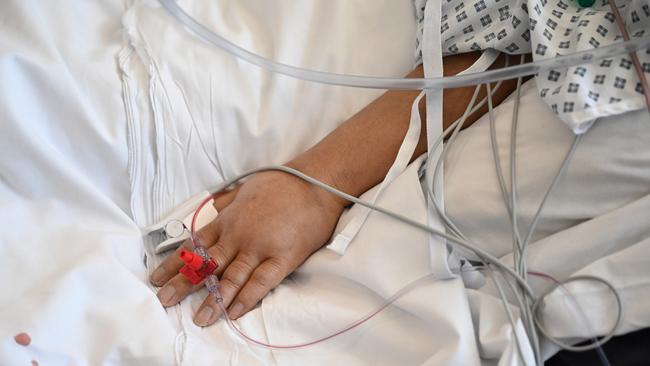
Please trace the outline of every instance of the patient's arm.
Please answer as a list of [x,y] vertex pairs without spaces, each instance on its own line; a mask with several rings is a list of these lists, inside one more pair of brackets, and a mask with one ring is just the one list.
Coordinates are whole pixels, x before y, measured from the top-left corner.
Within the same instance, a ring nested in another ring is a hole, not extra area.
[[[320,179],[347,193],[358,196],[380,182],[387,172],[394,160],[409,125],[411,105],[420,91],[389,91],[366,107],[312,148],[291,161],[288,165]],[[444,90],[443,129],[445,129],[463,114],[476,87],[471,86],[463,88],[449,89]],[[478,58],[478,54],[471,53],[447,57],[443,59],[445,76],[454,75],[467,68]],[[420,138],[411,160],[427,151],[426,134],[425,102],[424,97],[419,105],[422,124]],[[505,81],[493,99],[496,105],[508,96],[516,86],[516,81]],[[487,105],[469,117],[464,126],[469,126],[487,111]],[[422,66],[409,73],[409,77],[423,77]],[[483,89],[479,97],[486,95]],[[503,58],[498,61],[503,62]]]
[[[254,307],[260,300],[329,239],[344,208],[348,203],[295,177],[279,172],[268,172],[255,175],[235,190],[219,198],[215,204],[220,212],[216,219],[199,232],[201,239],[220,266],[217,272],[221,279],[222,293],[231,318],[237,318]],[[389,91],[351,118],[316,145],[287,164],[356,197],[381,181],[394,159],[409,124],[411,104],[419,92],[413,91]],[[165,286],[157,293],[164,306],[175,305],[196,288],[177,272],[182,265],[177,255],[170,255],[152,275],[152,283]],[[462,115],[473,93],[473,87],[445,90],[444,98],[443,121],[445,127]],[[220,315],[213,298],[208,297],[201,306],[194,320],[199,325],[213,324]],[[445,75],[455,74],[468,67],[476,58],[475,53],[444,58]],[[426,151],[426,130],[423,124],[421,136],[413,158]],[[513,90],[514,83],[505,83],[494,100],[497,104]],[[470,117],[470,124],[485,112],[481,111]],[[422,76],[422,68],[412,71],[411,76]],[[425,111],[423,102],[420,108],[423,116]]]

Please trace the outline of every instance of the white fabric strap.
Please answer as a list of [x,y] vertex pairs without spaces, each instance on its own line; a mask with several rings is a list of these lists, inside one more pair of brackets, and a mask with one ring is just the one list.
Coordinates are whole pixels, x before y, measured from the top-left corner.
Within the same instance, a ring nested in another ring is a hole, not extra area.
[[[435,110],[439,123],[437,128],[426,134],[430,145],[442,132],[442,91],[427,90],[419,94],[412,104],[410,122],[406,133],[395,160],[371,200],[374,205],[382,193],[389,184],[406,169],[419,140],[421,129],[421,117],[419,111],[419,104],[423,96],[427,94],[427,110]],[[331,242],[327,248],[342,256],[351,242],[356,236],[372,211],[364,206]],[[497,51],[489,50],[493,52],[485,52],[478,61],[463,72],[485,71],[498,55]],[[451,272],[446,263],[447,249],[442,245],[445,254],[444,258],[444,276],[447,277]],[[435,76],[442,76],[442,57],[437,60],[439,71]],[[431,102],[429,97],[431,93],[440,95],[433,95],[433,102],[435,106],[438,97],[437,105],[441,107],[433,108],[428,107]],[[423,53],[425,72],[426,76],[427,61],[431,59],[424,56],[428,47],[424,46]],[[428,112],[427,114],[427,126],[432,123]],[[436,151],[436,158],[441,152]],[[439,34],[437,33],[437,42],[439,42]],[[424,22],[429,25],[432,22]],[[439,241],[437,247],[441,246]],[[438,14],[441,9],[437,9]],[[436,161],[430,159],[427,161]],[[432,129],[428,127],[428,131]]]
[[[406,169],[418,143],[421,131],[421,118],[419,112],[418,105],[425,93],[421,92],[413,103],[409,125],[406,133],[395,160],[389,170],[371,201],[374,204],[387,186]],[[361,211],[356,215],[352,219],[327,247],[329,249],[343,256],[350,243],[358,233],[372,211],[364,206]]]
[[[441,144],[434,151],[433,144],[442,133],[443,122],[442,113],[442,107],[443,89],[426,89],[426,111],[428,154],[426,165],[425,187],[429,188],[431,183],[435,196],[444,198],[442,174],[437,181],[433,182],[433,165],[439,159],[442,152]],[[442,54],[440,33],[441,1],[427,1],[424,13],[424,21],[422,47],[423,68],[425,77],[441,77],[443,73]],[[455,277],[450,268],[447,261],[448,251],[446,245],[446,241],[432,234],[429,238],[430,258],[432,271],[437,278],[451,278]],[[428,224],[433,227],[444,230],[440,219],[435,211],[433,203],[427,194]],[[444,210],[444,200],[441,200],[441,205]]]
[[[425,186],[427,190],[431,181],[435,196],[439,198],[440,206],[444,210],[443,174],[439,176],[437,182],[432,182],[433,178],[434,167],[443,152],[441,144],[434,152],[432,145],[442,133],[443,124],[442,117],[442,90],[430,90],[429,93],[433,94],[432,102],[427,98],[427,134],[429,155],[426,164]],[[432,234],[429,238],[432,271],[440,278],[451,278],[456,276],[452,270],[458,266],[458,259],[452,249],[446,245],[446,241]],[[466,74],[485,71],[491,66],[501,53],[494,49],[487,49],[481,55],[471,66],[458,74]],[[431,52],[432,46],[431,42],[426,42],[426,29],[425,27],[423,50],[423,58],[425,69],[425,77],[437,77],[442,75],[442,68],[431,71],[427,71],[427,61],[434,56]],[[428,211],[428,224],[444,231],[442,222],[434,207],[431,199],[427,195]],[[434,67],[438,60],[434,59]],[[425,22],[427,13],[425,9]],[[427,72],[433,72],[427,76]]]
[[501,53],[500,51],[493,49],[486,49],[476,61],[469,67],[458,74],[459,75],[482,72],[486,71],[496,60]]

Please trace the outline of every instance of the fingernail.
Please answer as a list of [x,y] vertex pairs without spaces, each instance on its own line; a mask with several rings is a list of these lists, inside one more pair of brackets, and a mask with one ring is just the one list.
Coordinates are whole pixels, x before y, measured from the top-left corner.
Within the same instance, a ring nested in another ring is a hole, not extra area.
[[169,304],[172,299],[174,296],[176,291],[174,287],[170,285],[166,286],[165,286],[159,291],[158,291],[157,295],[159,299],[163,305]]
[[242,312],[244,307],[242,303],[236,303],[229,311],[228,317],[229,316],[232,320],[236,319],[240,316]]
[[162,267],[158,267],[151,275],[151,282],[155,284],[161,283],[163,280],[166,270]]
[[204,308],[199,311],[195,318],[195,324],[199,325],[200,326],[207,326],[214,312],[212,308],[209,306],[205,306]]

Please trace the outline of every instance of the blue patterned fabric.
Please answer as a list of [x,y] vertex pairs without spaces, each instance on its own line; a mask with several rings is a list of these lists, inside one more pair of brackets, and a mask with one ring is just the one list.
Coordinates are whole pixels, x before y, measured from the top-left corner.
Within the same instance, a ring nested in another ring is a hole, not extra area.
[[[595,6],[588,8],[579,7],[573,0],[442,0],[441,31],[444,55],[476,51],[491,48],[510,54],[532,53],[534,59],[544,59],[599,47],[622,41],[622,37],[606,0],[598,0]],[[537,76],[538,93],[554,112],[576,133],[585,132],[596,118],[639,109],[645,106],[640,82],[628,54],[590,64],[545,72]],[[636,38],[650,35],[650,0],[618,1],[619,10],[625,21],[630,37]],[[427,0],[414,0],[418,27],[416,42],[416,62],[421,63],[422,26],[424,22],[424,10]],[[637,53],[647,78],[650,78],[650,50]]]

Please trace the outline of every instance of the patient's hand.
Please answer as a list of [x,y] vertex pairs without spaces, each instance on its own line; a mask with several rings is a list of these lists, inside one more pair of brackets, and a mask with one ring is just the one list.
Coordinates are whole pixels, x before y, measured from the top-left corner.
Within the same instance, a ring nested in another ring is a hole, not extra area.
[[[220,212],[216,220],[198,233],[208,251],[218,261],[225,304],[229,307],[229,317],[236,318],[248,311],[309,256],[328,240],[344,207],[348,202],[284,173],[278,172],[267,172],[256,175],[237,190],[219,198],[215,205]],[[389,91],[357,113],[313,147],[289,162],[290,166],[354,196],[358,196],[381,181],[394,160],[409,125],[411,106],[419,91]],[[177,255],[172,255],[152,274],[152,283],[165,286],[157,293],[164,306],[174,305],[197,288],[177,272],[183,264]],[[473,93],[474,87],[445,89],[445,98],[455,102],[443,104],[443,125],[448,126],[463,113]],[[473,63],[479,54],[464,54],[445,57],[444,62],[445,75],[457,73]],[[201,306],[194,321],[201,326],[213,323],[220,315],[213,298],[208,298]],[[415,158],[426,151],[426,118],[422,117],[420,138],[411,159]],[[516,83],[504,83],[495,98],[497,103],[508,95]],[[409,75],[422,77],[424,71],[419,67]],[[469,122],[475,121],[484,110],[471,115]],[[425,114],[423,99],[419,106],[421,114]]]
[[[217,262],[219,266],[217,273],[221,279],[222,293],[231,318],[236,319],[253,308],[269,291],[275,287],[329,239],[343,209],[343,204],[321,190],[297,178],[281,172],[264,172],[254,176],[237,189],[221,197],[215,203],[220,214],[213,222],[202,229],[198,234],[209,253]],[[157,293],[163,306],[173,306],[203,285],[194,286],[177,271],[183,266],[177,253],[169,256],[153,273],[151,280],[155,285],[164,285]],[[203,326],[214,323],[221,314],[211,294],[200,307],[195,318],[195,324]],[[191,247],[191,243],[185,242],[184,247]]]

